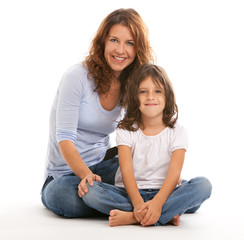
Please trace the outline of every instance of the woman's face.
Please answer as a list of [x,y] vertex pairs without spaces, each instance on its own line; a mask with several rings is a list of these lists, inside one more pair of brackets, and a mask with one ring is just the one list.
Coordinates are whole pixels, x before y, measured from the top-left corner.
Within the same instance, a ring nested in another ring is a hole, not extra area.
[[120,24],[115,24],[117,25],[112,26],[105,41],[105,45],[104,56],[109,66],[113,71],[116,77],[118,77],[122,71],[124,69],[133,62],[136,56],[135,44],[135,40],[132,35],[128,27],[124,26]]

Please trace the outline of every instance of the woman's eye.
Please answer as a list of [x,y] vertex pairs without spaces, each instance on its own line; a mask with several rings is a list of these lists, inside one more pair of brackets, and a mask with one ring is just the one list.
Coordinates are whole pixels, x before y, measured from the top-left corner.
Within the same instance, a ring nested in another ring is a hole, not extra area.
[[132,46],[134,46],[134,43],[132,42],[127,42],[127,45]]
[[117,39],[113,38],[109,40],[112,42],[117,42]]
[[158,93],[162,93],[162,91],[161,90],[157,90],[154,92]]

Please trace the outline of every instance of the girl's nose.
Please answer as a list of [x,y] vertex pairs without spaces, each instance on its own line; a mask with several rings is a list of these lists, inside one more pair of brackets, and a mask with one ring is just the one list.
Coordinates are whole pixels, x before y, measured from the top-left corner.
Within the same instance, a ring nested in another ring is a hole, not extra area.
[[148,92],[147,99],[151,99],[149,100],[154,99],[154,93],[152,92]]

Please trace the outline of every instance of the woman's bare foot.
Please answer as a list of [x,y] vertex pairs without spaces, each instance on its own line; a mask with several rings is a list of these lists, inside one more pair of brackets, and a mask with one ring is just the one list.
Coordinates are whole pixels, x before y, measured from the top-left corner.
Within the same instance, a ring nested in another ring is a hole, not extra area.
[[171,219],[168,223],[169,224],[176,226],[178,226],[180,222],[180,218],[179,215],[177,215]]
[[111,210],[110,213],[109,222],[109,226],[113,227],[114,226],[125,225],[134,224],[138,223],[134,216],[133,212],[127,212],[115,209],[116,210]]

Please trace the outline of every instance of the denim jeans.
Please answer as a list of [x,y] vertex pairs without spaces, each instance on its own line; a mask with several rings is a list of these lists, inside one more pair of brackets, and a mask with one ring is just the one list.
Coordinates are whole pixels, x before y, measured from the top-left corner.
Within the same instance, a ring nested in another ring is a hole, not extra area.
[[[196,212],[204,201],[210,197],[212,188],[211,184],[208,179],[202,177],[198,177],[187,181],[183,181],[181,185],[176,187],[169,197],[165,203],[162,208],[161,216],[158,221],[155,225],[164,225],[169,222],[172,218],[178,214],[181,215],[184,213],[192,213]],[[94,186],[89,186],[87,183],[88,189],[88,193],[83,196],[82,198],[85,203],[92,208],[96,209],[96,210],[108,215],[112,209],[117,209],[125,211],[133,211],[133,206],[127,193],[125,189],[111,185],[101,182],[94,182]],[[159,189],[151,189],[143,190],[139,190],[144,202],[151,200],[158,193]]]
[[[87,206],[84,202],[78,195],[78,186],[81,180],[74,174],[73,174],[66,175],[56,179],[53,179],[53,177],[48,177],[45,182],[42,189],[42,201],[45,207],[52,211],[56,214],[67,217],[72,218],[79,217],[98,216],[102,214],[94,209]],[[91,171],[95,174],[99,175],[104,183],[114,184],[115,175],[119,165],[117,156],[111,159],[101,162],[95,165],[90,167]]]

